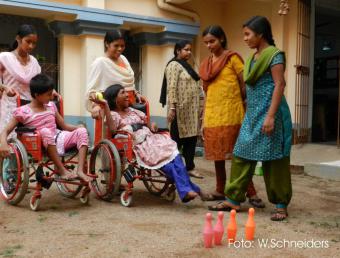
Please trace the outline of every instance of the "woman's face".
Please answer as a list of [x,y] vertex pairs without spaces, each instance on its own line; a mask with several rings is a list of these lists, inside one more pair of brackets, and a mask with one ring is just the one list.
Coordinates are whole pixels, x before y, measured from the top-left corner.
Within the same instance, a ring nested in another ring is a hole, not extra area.
[[221,39],[218,38],[214,36],[213,35],[208,33],[203,37],[203,41],[204,43],[211,53],[217,53],[222,49],[223,49],[221,42]]
[[128,93],[123,89],[121,89],[118,94],[116,98],[116,106],[120,108],[125,108],[129,107],[129,100]]
[[26,36],[25,36],[22,38],[21,39],[18,35],[16,39],[18,42],[18,50],[23,52],[29,54],[34,50],[37,44],[38,38],[36,34],[30,34]]
[[257,48],[260,44],[262,37],[262,36],[256,33],[252,30],[247,27],[244,27],[243,29],[243,33],[244,37],[243,38],[245,42],[249,47],[253,49],[253,48]]
[[183,60],[187,61],[188,60],[189,60],[191,56],[191,52],[192,48],[191,44],[186,44],[185,47],[180,50],[177,51],[177,58]]
[[123,39],[119,39],[109,43],[110,44],[105,43],[107,48],[106,52],[109,57],[114,59],[118,59],[125,49],[125,41]]

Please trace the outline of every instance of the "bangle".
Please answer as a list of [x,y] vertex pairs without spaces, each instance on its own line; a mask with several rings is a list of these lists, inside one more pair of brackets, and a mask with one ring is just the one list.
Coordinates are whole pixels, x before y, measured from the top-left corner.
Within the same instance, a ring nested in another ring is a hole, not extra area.
[[176,108],[175,107],[171,107],[170,110],[176,110]]

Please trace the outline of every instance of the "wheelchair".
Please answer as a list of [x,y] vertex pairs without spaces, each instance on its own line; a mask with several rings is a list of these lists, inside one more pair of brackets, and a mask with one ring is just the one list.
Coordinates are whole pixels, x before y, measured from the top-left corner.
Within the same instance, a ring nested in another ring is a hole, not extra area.
[[[109,132],[102,119],[95,120],[95,128],[94,147],[91,154],[89,164],[89,173],[95,177],[93,184],[93,190],[98,198],[108,201],[112,200],[115,196],[120,194],[120,202],[123,206],[128,207],[132,205],[133,201],[133,182],[137,179],[141,180],[149,193],[156,196],[160,196],[171,202],[175,200],[176,196],[176,188],[174,183],[168,179],[163,171],[159,169],[148,169],[141,166],[137,163],[133,150],[133,137],[131,133],[124,131],[118,131],[113,134]],[[142,96],[141,102],[130,106],[145,113],[149,123],[150,117],[148,101]],[[125,178],[126,186],[121,185],[121,178]]]
[[[59,177],[52,161],[45,154],[40,133],[33,127],[18,126],[15,130],[17,134],[17,138],[13,138],[9,140],[10,153],[9,157],[4,158],[0,158],[0,194],[4,201],[11,205],[18,205],[29,191],[34,191],[29,202],[31,210],[36,211],[39,209],[43,188],[48,189],[54,181],[58,190],[61,195],[68,198],[73,198],[81,192],[80,199],[81,203],[88,205],[89,201],[90,185],[82,180],[78,179],[74,180],[66,180]],[[68,151],[60,157],[65,168],[70,171],[75,170],[77,163],[76,157],[78,153],[77,149]],[[62,98],[59,94],[54,101],[61,115],[63,116],[63,105]],[[29,102],[21,100],[17,93],[17,107],[29,103]],[[85,168],[88,168],[87,163]]]

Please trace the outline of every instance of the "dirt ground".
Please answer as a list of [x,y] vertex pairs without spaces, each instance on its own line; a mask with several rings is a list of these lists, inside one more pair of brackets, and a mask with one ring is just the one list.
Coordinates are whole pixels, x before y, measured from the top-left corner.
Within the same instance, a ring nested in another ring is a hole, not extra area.
[[[244,205],[241,212],[237,215],[238,229],[236,245],[228,246],[225,239],[223,245],[209,249],[203,248],[202,233],[205,213],[209,204],[196,200],[188,204],[181,204],[177,197],[174,203],[150,195],[141,182],[137,182],[134,194],[134,207],[127,208],[120,205],[118,197],[111,202],[98,201],[92,193],[89,206],[82,205],[78,199],[67,199],[59,195],[55,187],[43,193],[40,212],[32,212],[29,207],[29,193],[17,207],[0,202],[0,257],[164,257],[322,257],[340,257],[340,182],[323,180],[304,175],[293,174],[292,178],[293,182],[293,197],[289,210],[289,219],[285,222],[271,222],[269,218],[272,205],[267,201],[262,177],[255,176],[254,181],[259,194],[266,202],[267,207],[262,210],[257,209],[255,214],[256,230],[255,241],[251,243],[243,241],[248,204]],[[197,166],[206,179],[195,181],[205,190],[214,189],[213,164],[197,157]],[[224,225],[226,226],[230,213],[225,213]],[[268,247],[259,245],[268,240]],[[212,214],[216,218],[217,212]]]

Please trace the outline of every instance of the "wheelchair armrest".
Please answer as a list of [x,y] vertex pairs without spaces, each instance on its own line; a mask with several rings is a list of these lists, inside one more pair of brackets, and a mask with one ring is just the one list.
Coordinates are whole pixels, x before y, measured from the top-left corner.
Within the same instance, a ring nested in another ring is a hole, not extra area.
[[25,126],[20,126],[16,128],[15,131],[17,133],[32,133],[36,131],[36,128],[35,127]]
[[112,138],[116,138],[114,137],[118,135],[122,135],[127,136],[123,138],[131,138],[133,137],[131,133],[126,131],[120,130],[118,130],[111,134]]
[[169,129],[167,128],[158,128],[157,133],[168,132],[169,132]]

